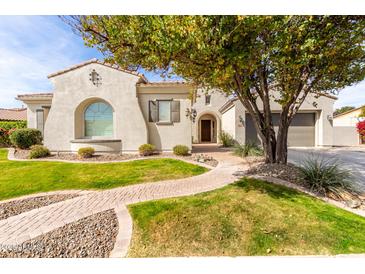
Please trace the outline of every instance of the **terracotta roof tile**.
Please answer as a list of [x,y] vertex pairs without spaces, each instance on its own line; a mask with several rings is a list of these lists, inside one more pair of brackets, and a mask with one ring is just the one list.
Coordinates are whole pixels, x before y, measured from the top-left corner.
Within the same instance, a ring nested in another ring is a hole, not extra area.
[[137,84],[137,86],[142,87],[152,87],[157,86],[155,87],[166,86],[181,86],[185,85],[190,86],[192,85],[192,83],[181,81],[165,81],[161,82],[153,82],[143,83]]
[[95,63],[99,64],[124,72],[140,77],[143,81],[147,83],[148,81],[143,74],[141,74],[137,72],[121,68],[121,67],[115,64],[110,64],[106,62],[101,61],[95,58],[90,60],[89,60],[72,66],[67,68],[48,75],[48,78],[51,78],[55,76],[63,74],[67,72],[71,71],[89,64]]
[[16,121],[25,120],[27,119],[27,109],[25,108],[20,108],[8,109],[0,108],[0,120]]

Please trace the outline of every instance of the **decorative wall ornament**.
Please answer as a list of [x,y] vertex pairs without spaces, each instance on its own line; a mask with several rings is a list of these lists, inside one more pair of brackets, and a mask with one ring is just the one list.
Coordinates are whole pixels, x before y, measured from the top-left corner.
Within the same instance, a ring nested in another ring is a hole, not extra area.
[[93,84],[94,85],[98,87],[99,86],[103,83],[101,83],[102,78],[101,77],[95,70],[94,68],[89,75],[90,77],[89,79]]

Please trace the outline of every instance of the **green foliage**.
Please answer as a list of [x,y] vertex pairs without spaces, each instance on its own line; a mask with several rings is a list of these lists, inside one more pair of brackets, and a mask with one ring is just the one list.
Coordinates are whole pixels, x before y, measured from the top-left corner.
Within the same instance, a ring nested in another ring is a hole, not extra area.
[[234,154],[241,157],[254,156],[263,156],[264,153],[262,149],[257,144],[250,142],[249,142],[245,144],[236,144],[234,148]]
[[42,158],[45,157],[50,156],[50,152],[48,148],[42,145],[33,145],[32,147],[31,145],[31,150],[29,156],[30,159]]
[[78,153],[78,155],[82,158],[91,158],[95,153],[95,149],[91,147],[82,147],[84,148],[79,148]]
[[10,140],[12,144],[18,148],[23,149],[27,149],[33,145],[41,144],[42,142],[42,135],[40,131],[36,129],[26,128],[22,128],[14,131],[10,134]]
[[343,107],[336,109],[333,114],[334,114],[334,116],[344,113],[351,110],[355,109],[355,107],[351,106],[343,106]]
[[139,147],[139,151],[140,155],[145,156],[149,156],[154,154],[156,149],[156,147],[154,145],[150,144],[144,144]]
[[185,156],[189,155],[189,148],[187,146],[183,145],[177,145],[173,147],[173,153],[176,155],[181,156]]
[[25,128],[26,126],[26,121],[0,121],[0,147],[8,147],[12,144],[11,143],[9,136],[15,129],[21,128]]
[[333,159],[325,159],[320,157],[313,156],[303,161],[299,167],[299,170],[303,179],[308,185],[311,190],[319,193],[322,195],[326,196],[331,193],[339,197],[341,192],[346,191],[354,191],[351,186],[351,181],[352,177],[349,171],[341,168],[339,163]]
[[[365,76],[365,50],[364,46],[365,28],[365,20],[360,16],[81,16],[65,18],[83,37],[87,45],[96,47],[107,57],[107,61],[118,64],[122,67],[136,69],[140,67],[161,72],[166,76],[175,74],[200,86],[217,89],[230,95],[234,91],[240,101],[254,118],[258,133],[264,144],[266,160],[274,163],[276,155],[284,158],[287,141],[284,136],[292,119],[310,92],[316,97],[333,93],[363,80]],[[270,99],[283,106],[280,119],[284,123],[276,136],[273,126],[270,108]],[[287,159],[278,159],[280,163]],[[282,151],[276,152],[279,147]]]
[[219,139],[222,144],[223,147],[230,147],[234,145],[235,143],[235,141],[233,137],[228,133],[222,130],[221,130],[219,134]]

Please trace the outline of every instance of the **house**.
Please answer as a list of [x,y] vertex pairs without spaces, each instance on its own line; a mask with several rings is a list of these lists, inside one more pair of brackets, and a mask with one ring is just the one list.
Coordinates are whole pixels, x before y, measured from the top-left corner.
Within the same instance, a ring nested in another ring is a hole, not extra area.
[[[165,82],[151,83],[141,74],[93,59],[52,74],[48,76],[54,86],[52,93],[38,93],[18,95],[17,99],[27,104],[28,127],[40,129],[44,136],[44,143],[51,151],[76,151],[81,147],[93,146],[99,152],[135,152],[141,144],[148,143],[154,144],[159,151],[171,151],[175,145],[182,144],[192,148],[192,143],[219,143],[219,132],[224,129],[240,142],[244,143],[248,140],[257,140],[257,135],[248,114],[238,100],[224,95],[217,90],[195,89],[193,85],[185,82]],[[291,145],[306,146],[332,145],[332,127],[330,119],[335,98],[322,96],[317,99],[309,97],[303,106],[299,117],[290,133],[290,140],[295,140]],[[273,102],[273,111],[278,114],[281,107]],[[313,101],[318,102],[315,107]]]
[[365,119],[365,117],[360,117],[363,108],[365,108],[365,105],[345,112],[337,115],[333,118],[334,134],[334,146],[356,146],[364,143],[363,139],[359,135],[356,128],[356,124],[361,120]]
[[0,108],[0,121],[26,121],[27,119],[27,112],[26,108],[14,108],[10,109]]

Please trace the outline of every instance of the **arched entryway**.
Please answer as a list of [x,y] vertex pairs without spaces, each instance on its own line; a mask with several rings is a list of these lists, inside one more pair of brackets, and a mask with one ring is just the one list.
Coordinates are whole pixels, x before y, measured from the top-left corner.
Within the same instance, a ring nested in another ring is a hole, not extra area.
[[211,114],[204,114],[199,118],[198,123],[199,142],[202,143],[217,143],[217,134],[218,130],[217,129],[218,125],[217,124],[217,120],[215,116]]

